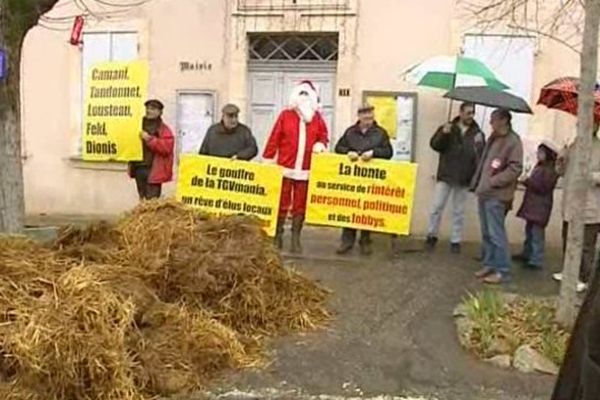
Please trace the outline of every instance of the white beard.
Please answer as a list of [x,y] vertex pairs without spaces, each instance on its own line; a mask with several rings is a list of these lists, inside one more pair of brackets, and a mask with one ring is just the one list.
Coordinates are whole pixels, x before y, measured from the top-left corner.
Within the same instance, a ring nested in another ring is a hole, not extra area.
[[305,123],[307,123],[311,122],[315,114],[315,110],[310,99],[311,98],[303,98],[298,101],[297,106],[296,108],[301,116]]

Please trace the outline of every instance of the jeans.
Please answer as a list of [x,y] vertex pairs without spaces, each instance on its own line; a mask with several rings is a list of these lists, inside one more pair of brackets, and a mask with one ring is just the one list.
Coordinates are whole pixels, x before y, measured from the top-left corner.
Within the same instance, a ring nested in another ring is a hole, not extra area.
[[527,220],[525,231],[525,240],[522,255],[529,265],[539,267],[543,266],[544,251],[545,243],[545,228],[528,221]]
[[438,181],[435,188],[434,199],[430,216],[428,230],[428,237],[437,237],[443,213],[446,205],[451,194],[452,194],[452,224],[450,241],[457,244],[461,242],[465,211],[465,204],[468,192],[468,188],[455,185],[451,185],[445,182]]
[[496,272],[501,274],[505,278],[509,278],[511,262],[507,235],[505,226],[506,210],[506,204],[498,200],[488,199],[479,199],[479,209],[480,223],[482,236],[483,258],[482,262],[484,267],[492,268]]

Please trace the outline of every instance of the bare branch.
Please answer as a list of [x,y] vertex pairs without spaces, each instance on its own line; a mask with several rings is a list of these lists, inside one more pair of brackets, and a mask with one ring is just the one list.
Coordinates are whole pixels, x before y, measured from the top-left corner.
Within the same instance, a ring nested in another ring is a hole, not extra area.
[[581,54],[581,51],[577,47],[573,46],[567,42],[562,39],[547,33],[533,29],[529,29],[525,27],[514,25],[509,25],[509,28],[516,30],[539,35],[547,38],[557,42],[565,46],[577,54]]
[[547,1],[541,0],[491,0],[483,1],[459,0],[460,7],[467,13],[466,19],[472,21],[475,28],[485,32],[494,28],[513,29],[535,34],[552,40],[563,45],[579,54],[581,45],[583,11],[582,0],[561,0],[554,9],[550,10]]

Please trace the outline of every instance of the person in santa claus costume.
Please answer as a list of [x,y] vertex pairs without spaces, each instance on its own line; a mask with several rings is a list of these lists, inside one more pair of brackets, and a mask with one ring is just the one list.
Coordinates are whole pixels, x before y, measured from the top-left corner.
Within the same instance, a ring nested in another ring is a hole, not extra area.
[[282,187],[278,220],[275,241],[276,246],[281,249],[285,222],[290,211],[292,216],[292,244],[291,251],[299,254],[302,250],[300,238],[305,216],[308,186],[309,172],[311,166],[312,154],[326,151],[328,143],[328,132],[326,124],[319,110],[318,88],[311,81],[303,81],[294,88],[291,94],[289,107],[281,112],[272,130],[263,153],[263,158],[265,162],[275,163],[283,167],[284,178]]

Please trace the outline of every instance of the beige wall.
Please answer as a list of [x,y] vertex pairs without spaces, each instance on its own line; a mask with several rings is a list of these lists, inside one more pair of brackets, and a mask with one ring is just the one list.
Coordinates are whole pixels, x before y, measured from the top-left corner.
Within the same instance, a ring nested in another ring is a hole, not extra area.
[[[471,32],[466,22],[458,19],[453,0],[398,1],[394,0],[351,0],[351,10],[342,12],[288,11],[252,13],[238,13],[233,0],[156,0],[115,21],[107,20],[85,26],[91,30],[136,29],[140,36],[140,55],[150,61],[150,95],[164,99],[166,120],[175,128],[177,90],[215,90],[220,105],[232,100],[247,110],[247,57],[246,36],[248,32],[289,31],[339,31],[340,37],[337,88],[351,88],[351,97],[337,97],[336,102],[336,126],[341,129],[351,123],[363,91],[417,91],[419,96],[415,158],[420,165],[413,223],[413,233],[424,234],[438,157],[428,147],[429,136],[446,117],[447,103],[437,91],[418,89],[402,81],[398,73],[408,65],[433,55],[452,54],[460,50],[463,34]],[[24,80],[23,91],[26,197],[27,212],[31,214],[111,214],[126,210],[137,204],[134,183],[127,179],[122,165],[86,163],[73,158],[79,124],[80,49],[67,44],[68,33],[36,28],[28,35],[25,45],[23,64]],[[555,43],[540,40],[535,60],[534,95],[549,80],[561,75],[578,75],[578,60],[570,51]],[[534,136],[547,135],[561,140],[573,130],[574,118],[536,107],[530,130]],[[466,238],[477,241],[479,234],[475,203],[471,198],[468,210]],[[210,72],[180,72],[179,61],[210,61],[213,67]],[[522,224],[510,218],[511,239],[520,240]],[[557,242],[559,230],[555,226],[549,231],[550,240]],[[64,16],[77,11],[65,6],[58,11]],[[172,193],[172,183],[166,191]]]

